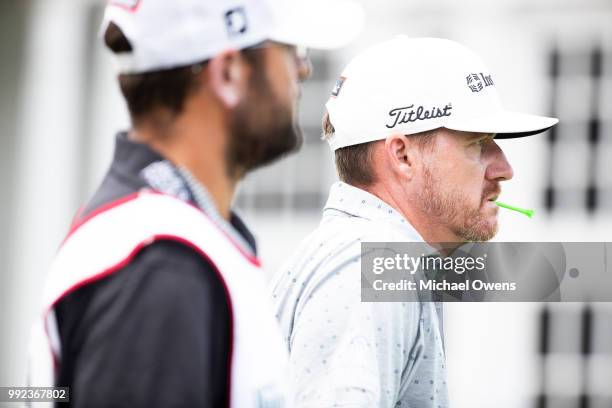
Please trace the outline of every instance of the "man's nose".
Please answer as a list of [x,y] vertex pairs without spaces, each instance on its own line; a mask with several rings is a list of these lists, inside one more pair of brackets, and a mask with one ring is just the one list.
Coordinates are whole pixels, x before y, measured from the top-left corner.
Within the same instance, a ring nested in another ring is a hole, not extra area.
[[305,60],[300,62],[298,70],[298,78],[300,82],[302,82],[306,80],[311,77],[312,71],[312,65],[310,61],[311,60]]
[[499,181],[510,180],[513,176],[513,170],[502,150],[496,142],[492,141],[488,147],[487,152],[487,158],[488,164],[485,176],[487,180],[494,180]]
[[298,79],[301,83],[311,77],[312,71],[312,64],[308,54],[308,50],[304,48],[298,47],[296,54],[296,58]]

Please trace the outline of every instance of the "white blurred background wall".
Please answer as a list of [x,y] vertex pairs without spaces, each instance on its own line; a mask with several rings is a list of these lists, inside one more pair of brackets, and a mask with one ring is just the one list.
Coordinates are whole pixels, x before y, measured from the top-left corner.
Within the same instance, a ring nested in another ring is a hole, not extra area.
[[[537,210],[535,219],[501,211],[499,241],[612,241],[612,1],[600,0],[362,0],[368,19],[366,29],[352,46],[335,53],[313,53],[314,79],[305,85],[301,117],[308,136],[302,151],[296,156],[250,175],[240,188],[237,205],[258,237],[261,257],[271,274],[294,249],[300,239],[316,226],[330,185],[336,179],[331,151],[319,138],[322,109],[337,75],[352,56],[365,47],[398,34],[445,37],[462,42],[481,54],[494,74],[496,84],[508,108],[560,116],[563,124],[555,134],[500,142],[514,168],[515,177],[502,188],[505,201]],[[115,132],[128,126],[127,114],[114,80],[113,68],[96,35],[104,2],[96,0],[1,0],[0,7],[0,177],[2,189],[0,211],[0,386],[23,385],[25,377],[26,347],[29,327],[37,312],[45,271],[77,208],[90,196],[109,164]],[[541,366],[538,353],[540,304],[446,304],[445,324],[452,407],[533,407],[535,395],[541,391]],[[593,67],[597,52],[601,55],[599,76]],[[612,366],[601,374],[612,384]]]

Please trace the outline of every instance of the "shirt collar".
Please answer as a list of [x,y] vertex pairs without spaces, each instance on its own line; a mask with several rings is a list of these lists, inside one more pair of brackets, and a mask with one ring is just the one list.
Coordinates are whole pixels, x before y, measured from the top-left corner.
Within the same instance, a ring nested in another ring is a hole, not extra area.
[[127,132],[119,132],[116,137],[114,155],[112,165],[114,171],[118,171],[123,175],[131,177],[137,176],[142,169],[154,162],[164,160],[160,154],[144,143],[139,143],[129,139]]
[[244,248],[247,253],[256,255],[256,245],[254,237],[240,218],[234,211],[230,211],[230,221],[228,222],[220,215],[210,195],[205,187],[195,179],[187,169],[175,166],[146,144],[133,141],[128,138],[127,132],[120,132],[117,136],[113,164],[113,169],[121,174],[126,178],[135,179],[135,183],[143,187],[147,186],[164,193],[194,204],[210,217],[215,223]]
[[416,240],[423,241],[422,237],[401,213],[378,197],[366,191],[343,182],[336,182],[331,186],[328,200],[324,208],[324,216],[331,215],[335,212],[339,211],[353,217],[357,217],[375,221],[386,222],[401,230],[403,234],[410,235]]

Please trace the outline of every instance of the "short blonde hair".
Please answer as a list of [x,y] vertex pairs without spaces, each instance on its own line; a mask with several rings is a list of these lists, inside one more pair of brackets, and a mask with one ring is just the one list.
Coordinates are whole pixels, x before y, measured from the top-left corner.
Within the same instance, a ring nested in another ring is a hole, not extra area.
[[[376,173],[373,165],[372,150],[373,142],[367,142],[337,149],[335,152],[335,159],[336,169],[340,180],[352,185],[363,186],[367,186],[376,181]],[[411,138],[422,151],[431,146],[432,148],[437,129],[406,136]],[[328,140],[334,135],[335,129],[326,110],[323,119],[322,127],[323,129],[323,139]]]
[[[352,185],[363,186],[371,185],[375,180],[375,173],[372,164],[372,151],[371,147],[374,142],[368,142],[360,144],[348,146],[335,150],[335,159],[336,169],[340,180]],[[327,140],[334,135],[335,130],[327,112],[324,113],[323,120],[323,139]]]

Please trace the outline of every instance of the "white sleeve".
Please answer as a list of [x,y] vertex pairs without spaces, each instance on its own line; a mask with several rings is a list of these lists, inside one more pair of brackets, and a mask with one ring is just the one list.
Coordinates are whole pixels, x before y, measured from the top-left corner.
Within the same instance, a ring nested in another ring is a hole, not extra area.
[[391,303],[362,303],[360,293],[360,264],[358,259],[328,274],[316,283],[308,285],[315,288],[307,293],[298,306],[290,339],[290,360],[291,378],[295,394],[295,406],[300,408],[311,407],[376,407],[389,408],[394,407],[401,387],[402,372],[407,366],[408,359],[417,338],[420,310],[419,302]]

